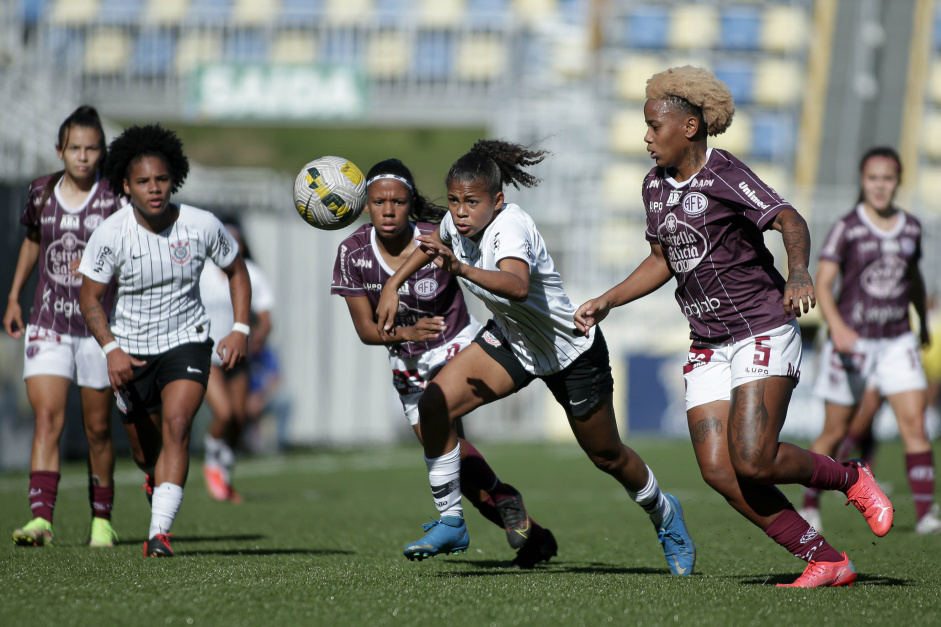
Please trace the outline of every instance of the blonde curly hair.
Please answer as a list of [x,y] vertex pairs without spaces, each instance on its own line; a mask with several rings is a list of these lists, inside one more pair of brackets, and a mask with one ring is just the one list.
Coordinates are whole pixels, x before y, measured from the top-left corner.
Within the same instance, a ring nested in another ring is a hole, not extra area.
[[703,68],[687,65],[668,69],[649,78],[646,84],[646,97],[650,100],[659,100],[682,99],[700,109],[706,126],[707,135],[714,136],[723,133],[731,124],[735,111],[734,100],[728,86],[711,72]]

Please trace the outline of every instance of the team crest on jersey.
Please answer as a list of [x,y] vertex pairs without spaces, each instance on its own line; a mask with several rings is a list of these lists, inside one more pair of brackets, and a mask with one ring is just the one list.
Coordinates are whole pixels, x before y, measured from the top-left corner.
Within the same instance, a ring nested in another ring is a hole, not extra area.
[[872,297],[880,299],[898,298],[906,289],[906,283],[903,279],[907,271],[907,265],[903,259],[893,255],[889,255],[882,258],[868,266],[860,277],[860,283],[863,290]]
[[415,295],[422,300],[428,300],[433,299],[438,287],[438,282],[432,278],[425,278],[415,282]]
[[696,192],[692,192],[684,197],[682,205],[683,211],[689,215],[697,215],[703,213],[708,206],[708,199],[702,193]]
[[62,216],[59,227],[65,230],[78,230],[80,227],[80,220],[78,215],[73,215],[67,214]]
[[92,231],[98,227],[102,223],[104,218],[101,214],[90,214],[85,218],[83,222],[84,226],[88,231]]
[[189,247],[189,242],[178,241],[176,244],[171,243],[171,257],[173,261],[181,265],[189,261],[191,258]]
[[916,249],[916,243],[913,239],[909,238],[900,238],[899,241],[901,252],[906,255],[911,255],[915,253]]

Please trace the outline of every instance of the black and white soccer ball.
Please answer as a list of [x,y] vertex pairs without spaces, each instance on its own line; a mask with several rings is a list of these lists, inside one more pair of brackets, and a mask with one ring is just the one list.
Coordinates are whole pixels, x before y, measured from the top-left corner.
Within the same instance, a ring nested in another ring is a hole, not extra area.
[[293,192],[294,204],[300,216],[310,225],[323,230],[336,230],[352,224],[361,215],[366,203],[366,184],[364,175],[358,167],[347,159],[335,156],[324,156],[307,163],[301,170],[295,180]]

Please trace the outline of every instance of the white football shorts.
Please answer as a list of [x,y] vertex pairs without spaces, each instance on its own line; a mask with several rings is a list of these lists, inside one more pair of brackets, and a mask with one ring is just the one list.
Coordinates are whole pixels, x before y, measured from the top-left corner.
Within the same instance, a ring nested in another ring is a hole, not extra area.
[[111,384],[108,374],[107,361],[95,337],[79,337],[60,334],[49,329],[27,324],[24,357],[24,379],[34,376],[47,375],[59,376],[74,380],[78,386],[99,389],[109,388]]
[[818,373],[813,391],[815,396],[837,405],[852,406],[861,402],[864,392],[868,389],[876,389],[882,397],[906,391],[926,389],[927,383],[918,341],[914,333],[908,332],[894,338],[867,339],[859,338],[850,354],[842,354],[835,351],[832,341],[828,340],[821,353]]
[[404,359],[391,353],[389,358],[393,376],[393,383],[399,395],[405,415],[410,425],[415,426],[419,423],[418,403],[426,385],[447,361],[473,342],[482,325],[471,316],[470,323],[455,336],[451,342],[428,351],[420,355]]
[[686,410],[708,403],[723,400],[729,401],[732,389],[748,382],[775,376],[784,376],[799,381],[802,355],[802,338],[797,321],[793,320],[786,324],[752,337],[731,344],[709,345],[700,345],[690,348],[688,361],[684,366],[684,377],[686,385]]

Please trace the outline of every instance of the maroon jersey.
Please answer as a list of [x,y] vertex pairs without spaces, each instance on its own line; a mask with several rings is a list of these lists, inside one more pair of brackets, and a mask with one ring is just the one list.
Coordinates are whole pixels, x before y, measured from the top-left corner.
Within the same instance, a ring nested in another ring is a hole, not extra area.
[[871,339],[896,337],[911,330],[908,309],[911,298],[912,273],[921,257],[921,226],[917,218],[899,211],[898,221],[891,231],[884,231],[871,222],[861,204],[836,223],[829,233],[820,257],[839,264],[842,280],[837,302],[839,314],[848,325],[862,337]]
[[[443,316],[446,329],[441,337],[427,342],[406,342],[388,347],[391,351],[404,358],[416,356],[452,341],[455,336],[470,323],[470,317],[462,292],[457,281],[451,273],[442,270],[433,263],[429,263],[408,279],[399,290],[399,305],[395,320],[397,326],[412,326],[422,317]],[[366,224],[358,229],[339,245],[330,293],[343,296],[366,296],[374,312],[378,305],[383,287],[394,272],[384,261],[376,243],[375,229],[372,224]],[[439,226],[428,223],[413,223],[415,237],[435,231]]]
[[[81,206],[67,209],[62,203],[59,192],[60,180],[44,204],[40,206],[46,185],[50,181],[51,175],[37,179],[30,184],[27,201],[20,222],[29,228],[38,229],[41,233],[38,282],[28,323],[50,329],[58,333],[84,337],[90,335],[80,311],[78,298],[82,280],[81,275],[71,277],[70,264],[81,257],[91,233],[118,208],[118,202],[105,181],[98,180]],[[105,312],[111,314],[115,292],[113,283],[107,289],[102,301]]]
[[795,317],[783,310],[783,290],[785,281],[774,265],[773,257],[764,244],[762,231],[769,228],[775,215],[791,205],[764,183],[743,163],[726,151],[708,148],[706,163],[701,171],[687,181],[677,182],[660,167],[653,168],[644,180],[642,193],[647,219],[646,239],[660,245],[677,282],[675,297],[689,323],[693,342],[714,344],[736,342],[782,325]]

